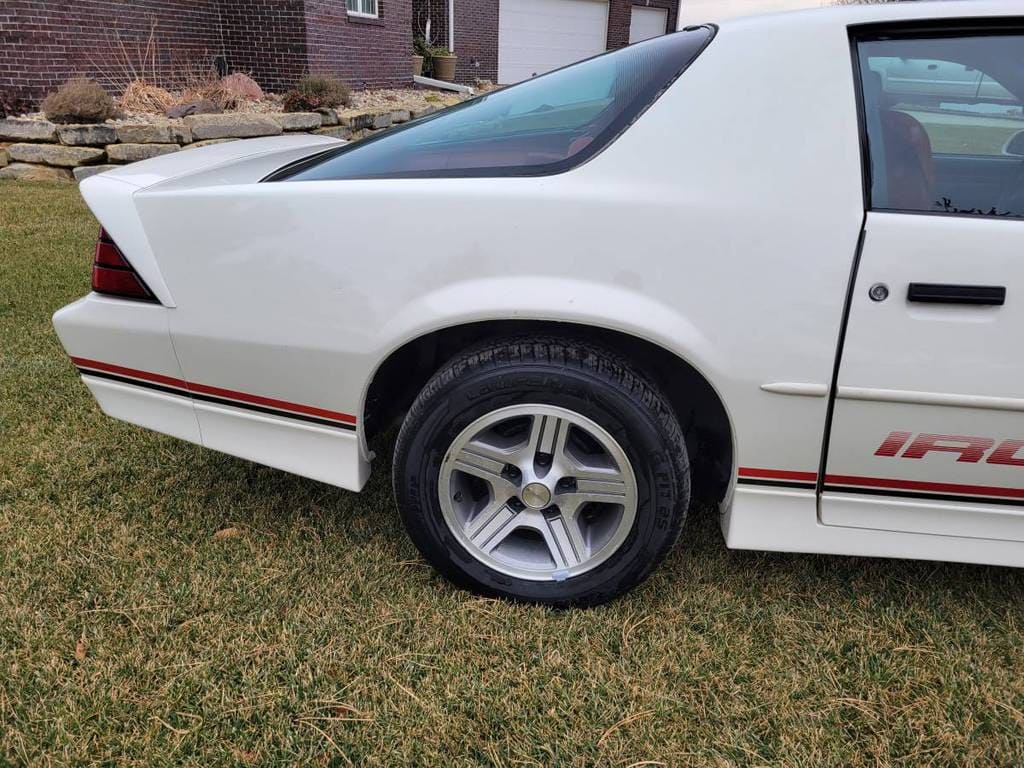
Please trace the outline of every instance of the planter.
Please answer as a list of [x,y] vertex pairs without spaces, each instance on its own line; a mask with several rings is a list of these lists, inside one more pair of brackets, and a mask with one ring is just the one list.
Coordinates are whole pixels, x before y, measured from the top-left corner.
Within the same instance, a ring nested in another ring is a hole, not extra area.
[[412,67],[414,76],[421,76],[423,71],[424,57],[417,55],[412,55]]
[[454,81],[456,64],[458,57],[454,56],[436,56],[432,57],[433,69],[433,78],[445,81]]

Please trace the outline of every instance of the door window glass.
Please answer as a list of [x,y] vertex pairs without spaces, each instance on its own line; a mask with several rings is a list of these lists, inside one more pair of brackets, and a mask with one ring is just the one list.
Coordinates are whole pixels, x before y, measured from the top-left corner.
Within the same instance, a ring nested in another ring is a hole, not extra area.
[[866,40],[858,44],[872,184],[871,201],[874,209],[1019,217],[1024,216],[1024,35],[977,36]]

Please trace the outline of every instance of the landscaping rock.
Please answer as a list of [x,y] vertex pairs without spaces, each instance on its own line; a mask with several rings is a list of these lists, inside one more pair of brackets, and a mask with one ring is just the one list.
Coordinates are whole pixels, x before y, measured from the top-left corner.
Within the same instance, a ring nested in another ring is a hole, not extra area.
[[221,138],[244,138],[282,134],[281,124],[271,116],[251,113],[236,113],[217,115],[192,115],[185,118],[194,138],[198,140]]
[[239,139],[233,138],[221,138],[219,139],[213,139],[198,141],[185,146],[184,149],[195,148],[212,145],[236,141]]
[[430,105],[418,110],[411,110],[411,119],[417,119],[439,111],[438,107]]
[[323,127],[312,132],[319,135],[325,135],[340,139],[347,140],[351,138],[353,131],[349,128],[342,126],[334,126],[330,127]]
[[12,160],[24,163],[39,163],[54,166],[72,167],[102,161],[104,154],[104,150],[87,147],[71,147],[54,144],[17,143],[10,146],[7,150]]
[[131,163],[154,157],[179,151],[180,147],[176,144],[141,143],[110,144],[107,148],[107,153],[110,160],[117,162]]
[[0,119],[0,140],[15,141],[57,141],[57,128],[53,123],[44,120],[14,119]]
[[73,146],[103,146],[117,141],[117,133],[112,126],[96,124],[76,125],[62,126],[57,129],[58,136],[62,144]]
[[372,127],[375,119],[375,113],[364,110],[345,110],[337,112],[337,117],[340,125],[356,130]]
[[411,114],[409,110],[397,110],[391,112],[391,123],[403,123],[409,121],[411,118]]
[[322,125],[322,118],[320,114],[314,113],[309,113],[298,112],[294,113],[286,113],[274,116],[280,123],[284,131],[306,131],[318,128]]
[[67,169],[27,163],[16,162],[0,169],[0,179],[14,179],[24,181],[59,181],[68,182],[73,181],[72,173]]
[[192,139],[191,130],[185,124],[168,124],[155,124],[125,125],[117,127],[117,139],[123,143],[168,143],[185,144],[190,143]]
[[382,112],[367,110],[344,110],[337,113],[340,124],[355,130],[371,128],[376,129],[389,127],[392,123],[392,111]]
[[323,127],[324,126],[335,126],[339,124],[338,116],[335,110],[330,108],[321,108],[316,111],[320,114]]
[[0,168],[4,167],[8,165],[10,161],[9,155],[6,149],[0,149]]
[[105,164],[106,165],[84,166],[74,168],[72,172],[76,181],[80,182],[89,177],[120,167],[121,166]]
[[171,107],[166,110],[165,115],[169,118],[175,119],[182,118],[193,115],[208,114],[217,114],[222,112],[221,108],[211,100],[205,99],[198,99]]
[[264,92],[255,80],[249,76],[243,73],[233,73],[223,77],[220,82],[221,88],[232,97],[237,99],[258,100],[264,98]]

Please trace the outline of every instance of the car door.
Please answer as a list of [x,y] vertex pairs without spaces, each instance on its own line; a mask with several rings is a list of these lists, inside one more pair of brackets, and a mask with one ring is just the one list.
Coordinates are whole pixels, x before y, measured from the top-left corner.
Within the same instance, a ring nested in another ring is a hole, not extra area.
[[1024,29],[1003,26],[998,28],[863,31],[854,36],[855,63],[860,83],[870,197],[837,376],[819,517],[825,525],[1024,542],[1024,156],[1017,153],[1024,142]]

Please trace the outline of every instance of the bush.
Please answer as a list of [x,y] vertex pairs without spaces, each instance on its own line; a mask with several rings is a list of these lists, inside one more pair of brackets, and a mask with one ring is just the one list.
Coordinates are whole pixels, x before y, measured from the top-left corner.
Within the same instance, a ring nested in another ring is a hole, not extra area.
[[306,95],[295,89],[292,89],[284,94],[282,102],[282,108],[284,112],[307,112],[314,111],[322,106],[318,103],[312,102]]
[[98,123],[114,117],[117,113],[116,105],[110,95],[96,82],[88,79],[78,78],[68,81],[55,92],[48,95],[42,105],[42,110],[49,120],[56,123]]
[[28,99],[18,96],[11,92],[2,92],[0,95],[0,119],[12,116],[17,116],[32,112],[34,104]]
[[161,113],[175,102],[175,97],[167,90],[143,80],[136,79],[129,82],[119,100],[120,105],[122,109],[132,111],[157,114]]
[[239,100],[229,94],[222,86],[218,78],[203,80],[195,80],[185,87],[182,92],[181,103],[188,103],[201,101],[213,104],[218,112],[229,109],[233,109],[238,106]]
[[333,77],[314,75],[306,75],[298,82],[295,88],[287,93],[284,100],[284,107],[286,111],[311,111],[321,108],[330,108],[346,105],[350,102],[351,94],[350,88],[343,82]]

